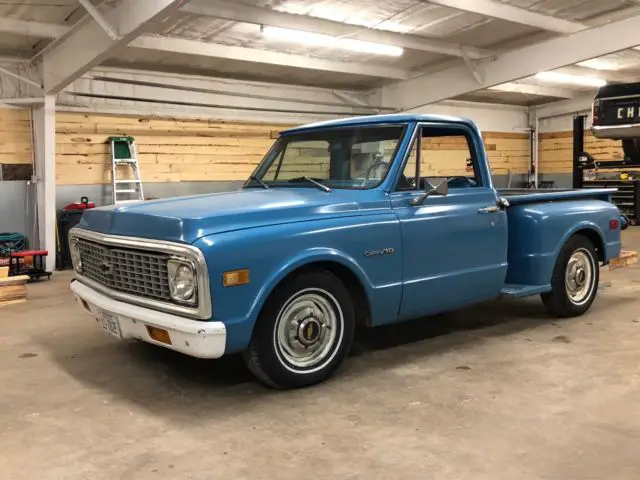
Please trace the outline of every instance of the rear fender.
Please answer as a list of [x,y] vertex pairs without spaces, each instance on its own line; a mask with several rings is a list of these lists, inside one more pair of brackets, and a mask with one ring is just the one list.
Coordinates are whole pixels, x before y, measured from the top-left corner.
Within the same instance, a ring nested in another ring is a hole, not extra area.
[[607,259],[607,254],[606,241],[603,233],[600,227],[596,224],[590,221],[584,221],[579,223],[565,233],[558,243],[554,252],[554,256],[557,258],[562,248],[571,237],[576,234],[586,232],[597,235],[599,242],[598,244],[594,245],[598,250],[603,260]]
[[619,254],[620,244],[620,231],[608,231],[610,219],[619,218],[619,211],[613,204],[604,201],[591,199],[570,200],[532,203],[512,206],[507,210],[509,235],[507,283],[542,286],[549,285],[558,254],[569,238],[579,232],[586,232],[600,243],[602,260],[606,262]]

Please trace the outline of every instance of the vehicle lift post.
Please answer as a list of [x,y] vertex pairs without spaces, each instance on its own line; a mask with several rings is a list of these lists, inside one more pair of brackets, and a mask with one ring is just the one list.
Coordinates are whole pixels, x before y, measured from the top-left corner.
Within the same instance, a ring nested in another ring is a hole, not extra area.
[[573,119],[573,153],[572,172],[573,176],[572,187],[575,189],[583,188],[583,172],[582,168],[585,155],[584,142],[585,132],[585,121],[587,117],[586,115],[576,115]]

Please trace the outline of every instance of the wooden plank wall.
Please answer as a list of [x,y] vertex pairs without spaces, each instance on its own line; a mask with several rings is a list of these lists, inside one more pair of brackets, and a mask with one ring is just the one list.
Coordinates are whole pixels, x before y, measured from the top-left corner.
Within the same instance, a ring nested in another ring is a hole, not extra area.
[[29,113],[29,109],[18,109],[2,108],[0,111],[0,164],[11,165],[27,165],[32,163],[32,154],[31,129]]
[[[572,131],[559,132],[543,133],[539,135],[539,169],[541,173],[562,174],[572,174],[573,136]],[[585,140],[585,149],[589,153],[597,160],[601,161],[612,160],[621,160],[624,156],[621,142],[617,140],[599,139],[587,133]]]
[[[108,146],[105,142],[109,135],[131,135],[135,137],[139,149],[142,178],[146,182],[208,181],[228,181],[245,179],[266,152],[280,131],[288,126],[279,125],[167,119],[137,118],[133,117],[66,113],[58,113],[57,118],[57,184],[62,185],[110,183],[110,164]],[[510,168],[514,173],[526,173],[529,160],[529,142],[527,134],[495,132],[486,132],[484,137],[494,174],[507,175]],[[313,162],[313,151],[301,152],[301,165]],[[443,152],[441,159],[445,162],[447,155]]]
[[[465,137],[461,136],[450,136],[452,137],[424,138],[422,144],[422,151],[421,176],[464,176],[470,173],[466,170],[467,160],[470,155],[469,145]],[[487,132],[483,134],[484,145],[488,155],[491,168],[493,175],[508,175],[510,171],[514,174],[527,174],[530,157],[530,144],[528,134],[523,134],[503,132]],[[407,168],[411,169],[415,163],[415,159],[411,163],[411,157]]]
[[[231,181],[244,180],[267,151],[280,131],[289,126],[260,123],[241,123],[194,120],[145,118],[122,116],[58,112],[56,116],[56,179],[58,185],[110,184],[110,158],[107,137],[114,135],[133,135],[138,144],[143,182],[215,181]],[[0,164],[31,164],[32,158],[29,109],[0,109]],[[527,173],[529,158],[529,142],[527,134],[504,132],[485,132],[483,136],[494,175],[507,175],[510,169],[513,173]],[[464,166],[459,159],[466,158],[466,149],[453,142],[439,141],[432,144],[425,144],[425,154],[433,171],[443,174],[464,174]],[[310,151],[300,151],[302,165],[315,162]]]
[[224,181],[245,179],[271,145],[282,126],[261,124],[146,118],[119,116],[67,113],[60,112],[56,117],[56,177],[58,185],[95,184],[110,183],[110,154],[107,140],[109,136],[129,135],[136,138],[143,182]]
[[524,133],[504,132],[483,132],[483,138],[489,159],[492,175],[508,175],[510,172],[514,174],[525,174],[529,171],[530,157],[530,141],[529,134]]

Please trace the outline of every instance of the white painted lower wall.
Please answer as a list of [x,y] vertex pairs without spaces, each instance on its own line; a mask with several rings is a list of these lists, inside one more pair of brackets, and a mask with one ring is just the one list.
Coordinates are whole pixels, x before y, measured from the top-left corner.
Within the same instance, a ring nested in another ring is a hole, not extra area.
[[539,121],[539,132],[544,133],[573,130],[573,117],[579,114],[588,116],[586,125],[590,125],[592,120],[591,114],[592,98],[588,96],[580,98],[553,102],[537,107],[537,113]]

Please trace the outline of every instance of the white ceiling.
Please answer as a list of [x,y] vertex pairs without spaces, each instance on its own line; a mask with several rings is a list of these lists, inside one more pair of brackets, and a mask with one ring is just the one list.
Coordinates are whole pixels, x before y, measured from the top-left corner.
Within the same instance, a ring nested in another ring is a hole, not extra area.
[[[562,34],[519,22],[505,20],[442,6],[443,1],[409,0],[391,0],[385,3],[367,0],[237,0],[236,4],[246,4],[274,10],[332,20],[371,30],[381,30],[434,39],[499,52],[550,38]],[[402,57],[386,57],[372,54],[352,53],[326,48],[312,48],[265,38],[256,24],[237,22],[182,11],[170,18],[152,33],[162,36],[268,51],[282,52],[317,59],[391,67],[413,75],[426,71],[432,71],[464,61],[453,56],[406,48]],[[104,64],[182,73],[348,89],[369,89],[397,81],[368,74],[334,72],[240,60],[129,47],[108,59]],[[623,11],[625,16],[640,14],[640,2],[628,0],[479,0],[477,6],[487,2],[499,5],[507,5],[559,19],[591,26],[606,21],[599,17]],[[505,86],[503,92],[500,87],[464,95],[460,99],[523,105],[539,104],[564,98],[545,94],[549,93],[569,96],[590,93],[592,89],[545,83],[529,78]],[[38,0],[8,1],[0,0],[0,18],[71,26],[86,13],[76,0]],[[582,72],[603,76],[611,80],[640,80],[640,51],[628,50],[582,63]],[[0,54],[30,58],[52,40],[36,34],[4,33],[0,31]],[[91,1],[108,9],[127,0]],[[206,5],[204,0],[191,0],[191,4]],[[455,0],[460,3],[473,4],[475,0]]]

